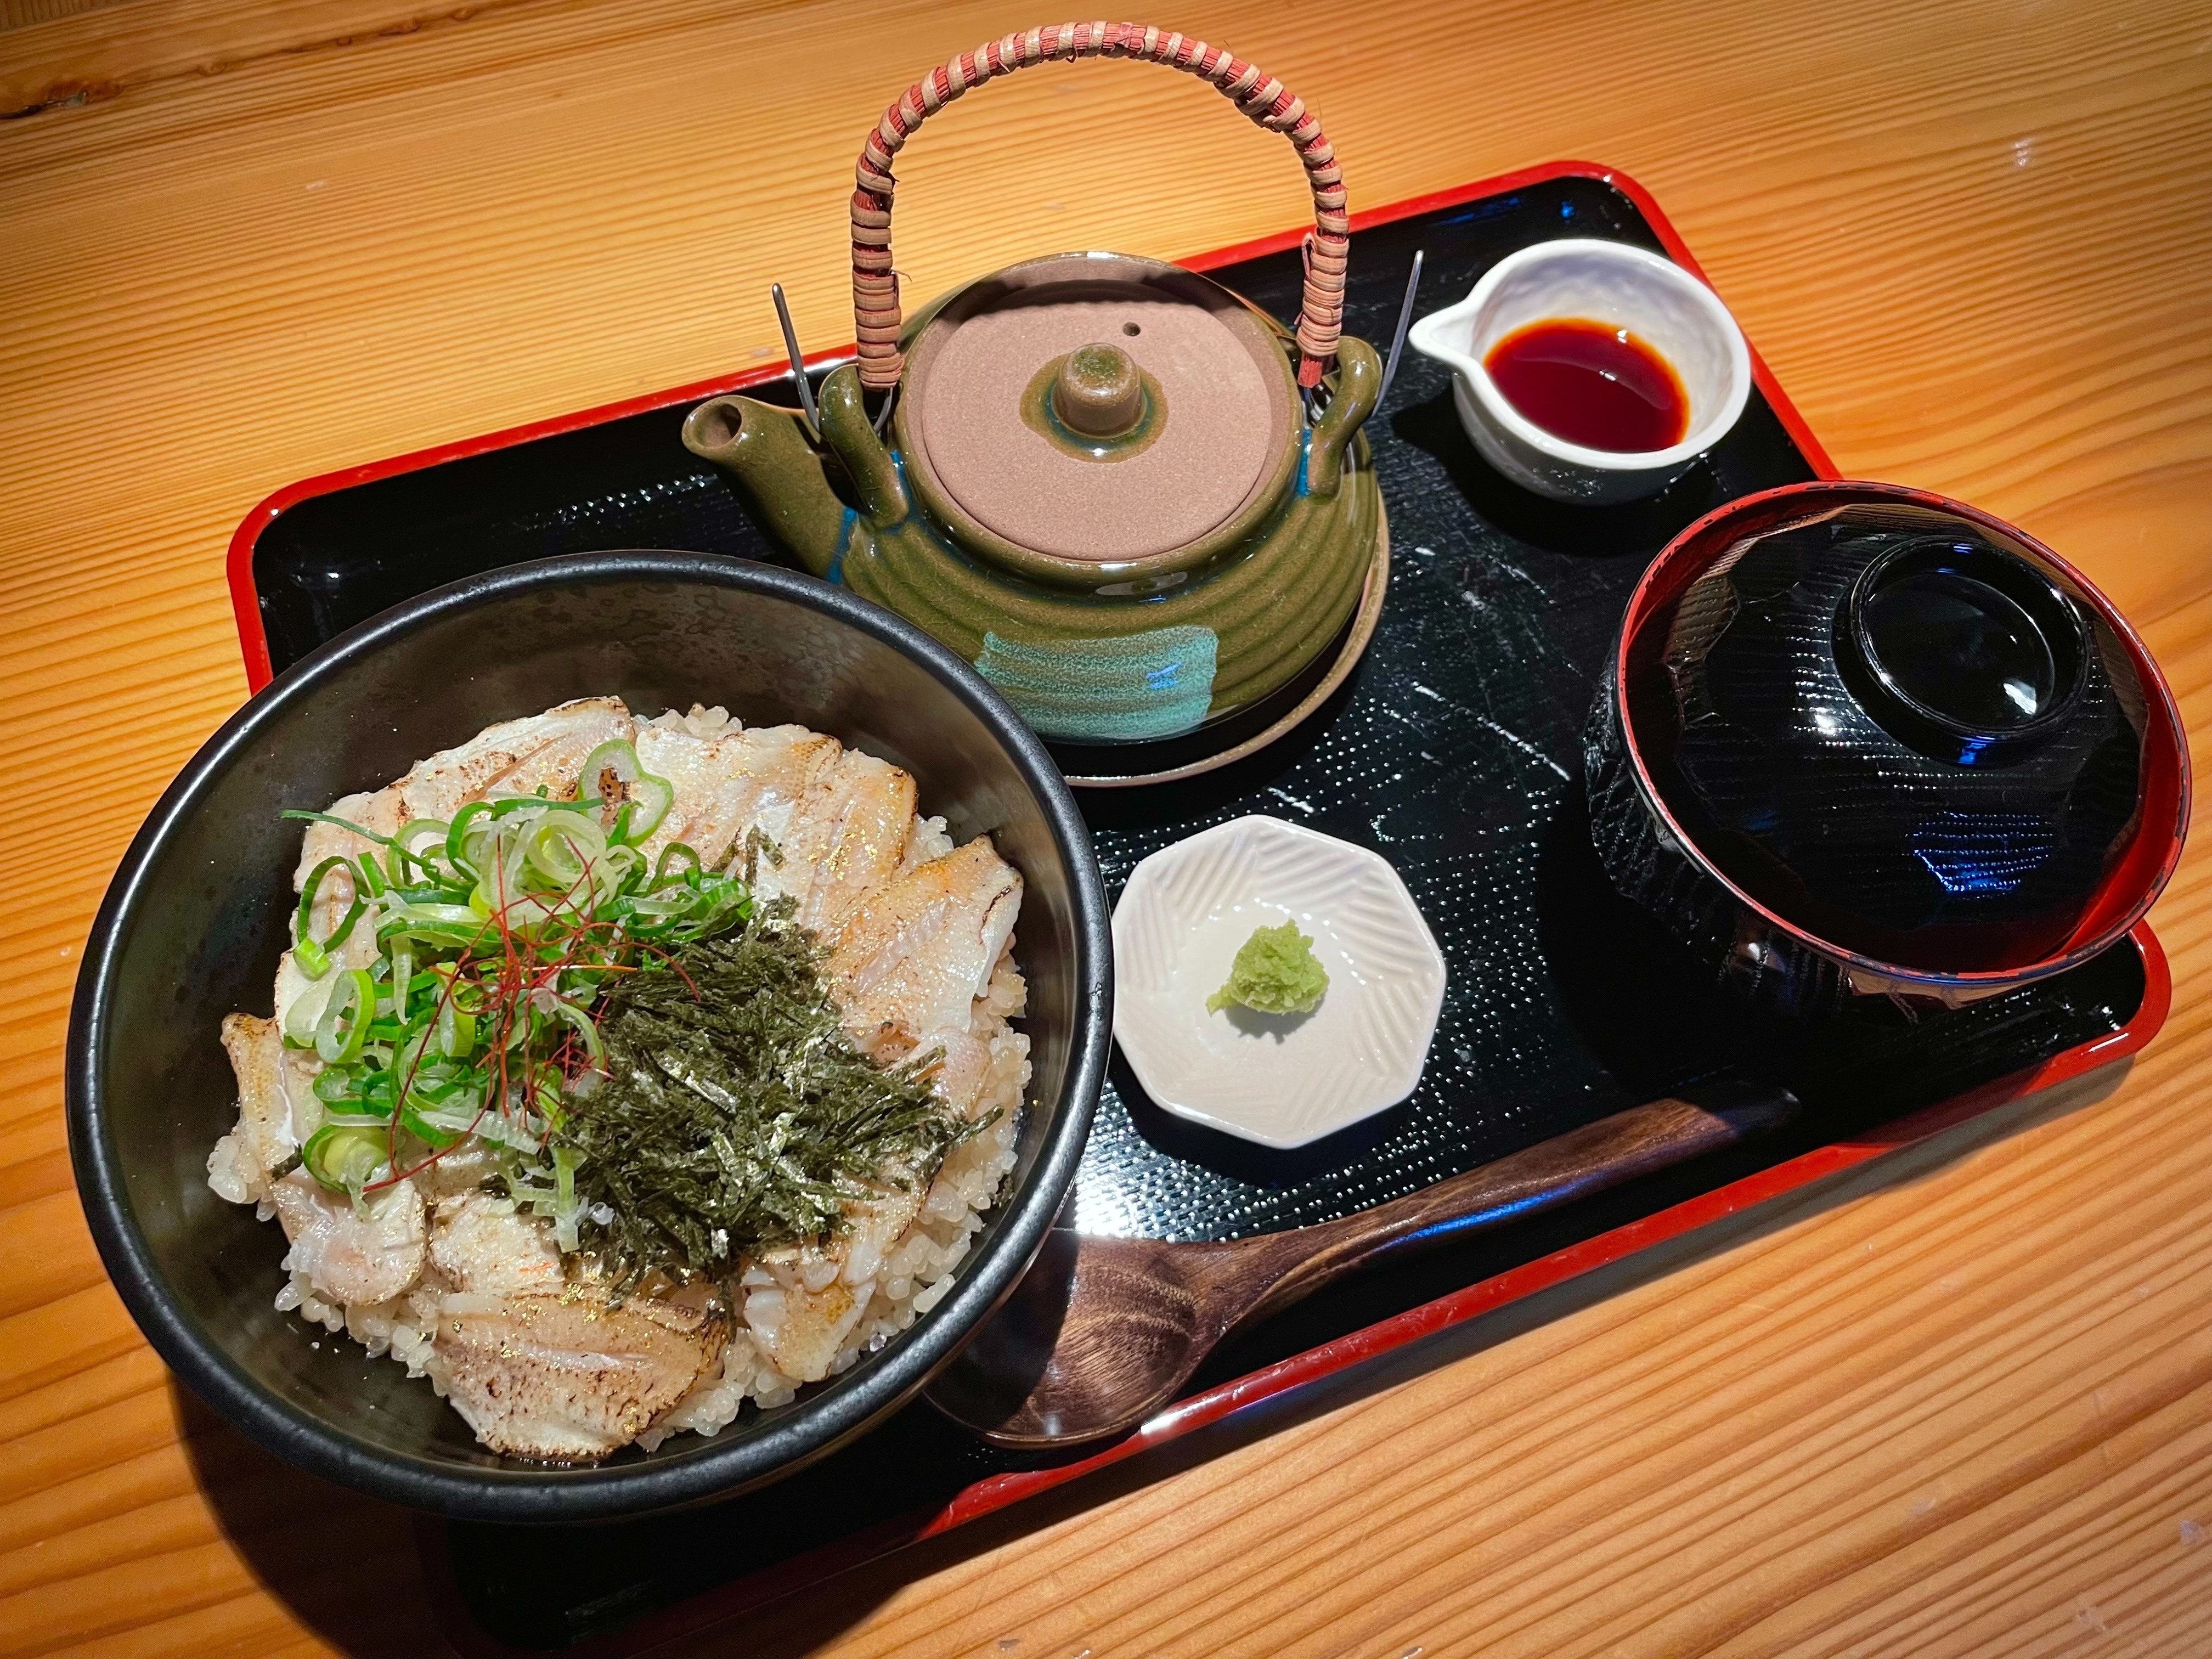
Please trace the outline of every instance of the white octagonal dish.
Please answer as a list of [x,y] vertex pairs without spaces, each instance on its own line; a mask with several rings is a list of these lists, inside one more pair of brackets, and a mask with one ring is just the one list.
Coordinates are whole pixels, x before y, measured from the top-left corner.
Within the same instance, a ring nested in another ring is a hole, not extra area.
[[[1252,815],[1200,833],[1143,860],[1132,873],[1114,915],[1116,1041],[1147,1093],[1166,1112],[1276,1149],[1302,1146],[1398,1103],[1416,1088],[1439,1015],[1447,972],[1441,951],[1397,872],[1377,853],[1276,818]],[[1206,1000],[1226,981],[1237,952],[1257,927],[1297,922],[1330,980],[1322,1004],[1310,1016],[1266,1016],[1237,1006],[1209,1013]]]

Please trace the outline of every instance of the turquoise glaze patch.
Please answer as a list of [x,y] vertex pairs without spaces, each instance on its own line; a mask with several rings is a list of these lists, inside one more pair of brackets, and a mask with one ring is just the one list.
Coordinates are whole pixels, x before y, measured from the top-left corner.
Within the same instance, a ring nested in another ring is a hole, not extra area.
[[1025,643],[987,632],[976,669],[1038,732],[1048,737],[1093,741],[1130,741],[1170,737],[1195,728],[1206,716],[1217,667],[1217,636],[1209,628],[1184,625],[1060,645]]

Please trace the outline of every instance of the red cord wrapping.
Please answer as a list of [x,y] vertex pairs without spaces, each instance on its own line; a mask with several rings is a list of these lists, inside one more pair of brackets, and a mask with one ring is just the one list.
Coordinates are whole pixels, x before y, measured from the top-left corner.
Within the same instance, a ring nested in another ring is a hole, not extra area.
[[1130,23],[1091,22],[1048,26],[1006,36],[939,67],[908,88],[868,136],[857,165],[851,211],[854,295],[860,372],[864,386],[887,390],[899,381],[904,362],[898,341],[903,318],[890,246],[890,213],[896,185],[891,161],[922,120],[975,87],[1038,62],[1124,56],[1160,64],[1207,79],[1258,125],[1288,134],[1309,176],[1315,205],[1316,226],[1307,240],[1302,309],[1296,325],[1301,386],[1316,385],[1334,356],[1340,332],[1348,252],[1349,223],[1341,173],[1318,119],[1278,81],[1225,52],[1174,33]]

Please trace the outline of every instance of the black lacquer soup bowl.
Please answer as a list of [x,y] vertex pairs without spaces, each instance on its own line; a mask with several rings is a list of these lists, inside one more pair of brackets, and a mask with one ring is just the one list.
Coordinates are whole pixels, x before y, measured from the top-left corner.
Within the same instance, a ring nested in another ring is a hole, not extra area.
[[1757,1000],[1790,1012],[1826,1006],[1853,992],[1931,996],[1952,1003],[2063,970],[2113,942],[2145,912],[2177,861],[2189,803],[2186,755],[2169,690],[2142,646],[2104,597],[2050,550],[1987,514],[1927,494],[1887,485],[1817,483],[1744,499],[1699,521],[1663,552],[1633,598],[1592,721],[1588,766],[1594,833],[1609,874]]
[[[1073,1178],[1102,1082],[1110,1038],[1110,950],[1103,894],[1082,819],[1041,744],[973,671],[913,626],[824,582],[742,561],[676,553],[585,554],[510,567],[410,600],[317,649],[257,696],[210,740],[162,798],[128,851],[94,925],[75,999],[67,1066],[69,1128],[80,1193],[106,1265],[131,1312],[167,1363],[222,1416],[258,1443],[315,1473],[404,1504],[489,1521],[577,1521],[691,1504],[777,1477],[860,1433],[919,1391],[1012,1286],[1033,1257]],[[747,1412],[715,1437],[684,1434],[586,1469],[536,1466],[487,1452],[426,1382],[275,1309],[283,1236],[208,1188],[207,1155],[235,1117],[236,1089],[216,1035],[224,1014],[265,1009],[287,930],[301,828],[277,813],[381,784],[485,726],[585,695],[613,693],[640,712],[721,702],[747,723],[800,722],[905,767],[958,840],[988,831],[1026,882],[1018,933],[1034,1068],[1012,1182],[943,1300],[896,1341],[779,1409]]]

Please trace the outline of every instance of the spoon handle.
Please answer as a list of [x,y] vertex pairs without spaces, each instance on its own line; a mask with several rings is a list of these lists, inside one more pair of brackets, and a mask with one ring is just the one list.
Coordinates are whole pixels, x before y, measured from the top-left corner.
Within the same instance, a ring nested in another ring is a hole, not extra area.
[[1784,1089],[1735,1084],[1700,1104],[1669,1097],[1620,1112],[1407,1195],[1338,1221],[1243,1242],[1252,1254],[1238,1264],[1237,1278],[1259,1293],[1229,1321],[1231,1326],[1272,1314],[1340,1277],[1395,1251],[1426,1248],[1462,1233],[1518,1218],[1765,1132],[1794,1116],[1799,1103]]

